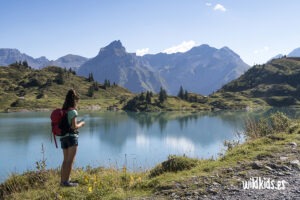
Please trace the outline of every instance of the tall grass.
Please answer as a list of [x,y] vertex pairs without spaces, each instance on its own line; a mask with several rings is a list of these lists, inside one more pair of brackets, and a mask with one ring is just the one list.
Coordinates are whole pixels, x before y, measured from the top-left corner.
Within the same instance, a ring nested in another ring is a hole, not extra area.
[[291,121],[284,113],[280,112],[276,112],[269,117],[267,118],[262,118],[257,120],[248,118],[250,119],[245,120],[244,134],[246,137],[246,139],[254,139],[265,136],[275,134],[275,133],[286,132],[289,128],[291,124]]

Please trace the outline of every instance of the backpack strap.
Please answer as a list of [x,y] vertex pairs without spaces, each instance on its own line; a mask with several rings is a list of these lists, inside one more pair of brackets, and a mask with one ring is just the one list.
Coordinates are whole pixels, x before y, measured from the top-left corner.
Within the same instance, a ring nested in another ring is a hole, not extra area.
[[53,135],[56,148],[58,148],[56,137],[53,133]]

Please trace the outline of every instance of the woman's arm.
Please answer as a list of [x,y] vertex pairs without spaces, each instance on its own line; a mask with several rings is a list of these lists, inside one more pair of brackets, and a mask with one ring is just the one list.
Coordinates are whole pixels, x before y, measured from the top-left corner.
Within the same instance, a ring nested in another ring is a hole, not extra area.
[[77,129],[85,125],[85,123],[86,122],[82,121],[78,123],[77,122],[76,117],[72,118],[72,127],[71,125],[72,129]]

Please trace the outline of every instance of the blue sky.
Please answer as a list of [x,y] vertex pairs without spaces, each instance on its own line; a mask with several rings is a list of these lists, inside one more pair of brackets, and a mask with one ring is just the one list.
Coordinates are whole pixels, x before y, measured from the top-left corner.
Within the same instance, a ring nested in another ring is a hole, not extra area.
[[300,47],[300,27],[298,23],[300,16],[300,0],[294,0],[168,0],[31,0],[0,0],[0,9],[1,13],[0,22],[0,48],[17,48],[22,52],[35,57],[45,56],[49,59],[55,59],[70,53],[84,56],[90,58],[97,55],[100,48],[105,46],[114,40],[121,40],[127,52],[150,53],[184,51],[196,45],[207,44],[213,47],[219,48],[227,46],[240,55],[245,62],[251,65],[265,62],[272,57],[280,53],[287,54],[296,48]]

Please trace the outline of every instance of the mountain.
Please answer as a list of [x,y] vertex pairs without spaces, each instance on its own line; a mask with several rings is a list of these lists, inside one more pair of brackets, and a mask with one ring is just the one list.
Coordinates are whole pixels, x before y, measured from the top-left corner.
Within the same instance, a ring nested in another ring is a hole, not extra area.
[[84,63],[89,59],[81,56],[69,54],[68,55],[61,57],[54,61],[49,61],[47,64],[47,66],[58,66],[63,68],[67,68],[67,69],[71,68],[75,70],[76,70]]
[[300,48],[297,48],[295,49],[287,55],[289,56],[287,57],[300,57]]
[[78,74],[82,75],[87,76],[92,72],[94,79],[100,82],[104,82],[106,80],[110,80],[111,83],[115,82],[119,85],[129,89],[130,91],[135,92],[140,92],[145,90],[158,91],[160,87],[165,85],[163,80],[160,78],[159,74],[154,71],[144,59],[135,55],[134,53],[127,53],[125,49],[120,41],[114,41],[107,46],[103,48],[101,48],[97,56],[89,60],[82,65],[79,69]]
[[237,54],[227,47],[218,49],[205,45],[195,47],[184,53],[180,53],[168,54],[162,53],[151,55],[138,56],[134,53],[128,53],[120,41],[114,41],[105,47],[100,49],[98,55],[91,59],[80,56],[70,54],[53,61],[49,61],[46,57],[34,58],[22,53],[16,49],[0,49],[0,66],[6,66],[13,63],[21,61],[27,61],[29,65],[34,68],[42,68],[46,66],[58,66],[64,68],[72,68],[81,75],[87,76],[92,73],[95,80],[102,83],[106,80],[127,88],[133,92],[139,92],[147,90],[158,92],[161,86],[170,94],[177,95],[181,85],[187,92],[192,92],[204,95],[208,95],[217,90],[227,83],[243,74],[249,67]]
[[219,49],[214,48],[207,45],[200,45],[202,46],[195,47],[184,53],[167,54],[145,55],[144,57],[154,69],[158,70],[161,77],[164,78],[167,84],[167,90],[172,94],[177,94],[181,85],[186,90],[202,94],[207,95],[218,89],[223,85],[238,77],[246,71],[250,67],[245,63],[243,62],[239,56],[227,47]]
[[46,57],[41,57],[36,59],[30,56],[20,52],[20,51],[16,49],[2,48],[0,50],[0,66],[6,66],[16,62],[23,61],[27,61],[28,65],[34,68],[40,68],[46,66],[49,61]]
[[58,66],[60,67],[69,69],[70,68],[74,69],[76,71],[82,64],[88,60],[89,59],[81,56],[69,54],[65,56],[61,57],[56,60],[52,61],[50,61],[45,57],[43,56],[39,58],[34,58],[26,54],[20,52],[19,50],[15,49],[2,48],[1,50],[0,48],[0,66],[7,66],[13,63],[21,61],[21,62],[26,61],[27,61],[28,65],[36,69],[42,68],[48,66]]
[[283,54],[279,54],[271,58],[268,62],[272,61],[274,59],[279,59],[285,56]]
[[228,99],[227,97],[231,98],[238,95],[241,102],[241,97],[245,98],[248,100],[252,99],[253,100],[259,99],[272,106],[281,106],[300,105],[300,58],[293,58],[285,57],[287,58],[274,59],[266,64],[260,65],[256,65],[249,69],[247,72],[237,79],[227,84],[218,91],[216,95],[222,96],[223,98]]
[[87,77],[91,72],[96,80],[102,82],[106,79],[125,87],[134,92],[139,92],[147,90],[158,92],[160,87],[165,88],[169,94],[177,95],[180,86],[189,91],[207,95],[220,88],[221,86],[238,77],[250,67],[243,62],[239,56],[227,47],[219,49],[213,48],[207,45],[203,45],[192,48],[189,52],[169,54],[162,53],[151,55],[137,56],[133,53],[127,53],[125,49],[120,41],[115,41],[103,48],[102,48],[97,56],[83,64],[79,69],[78,73]]

